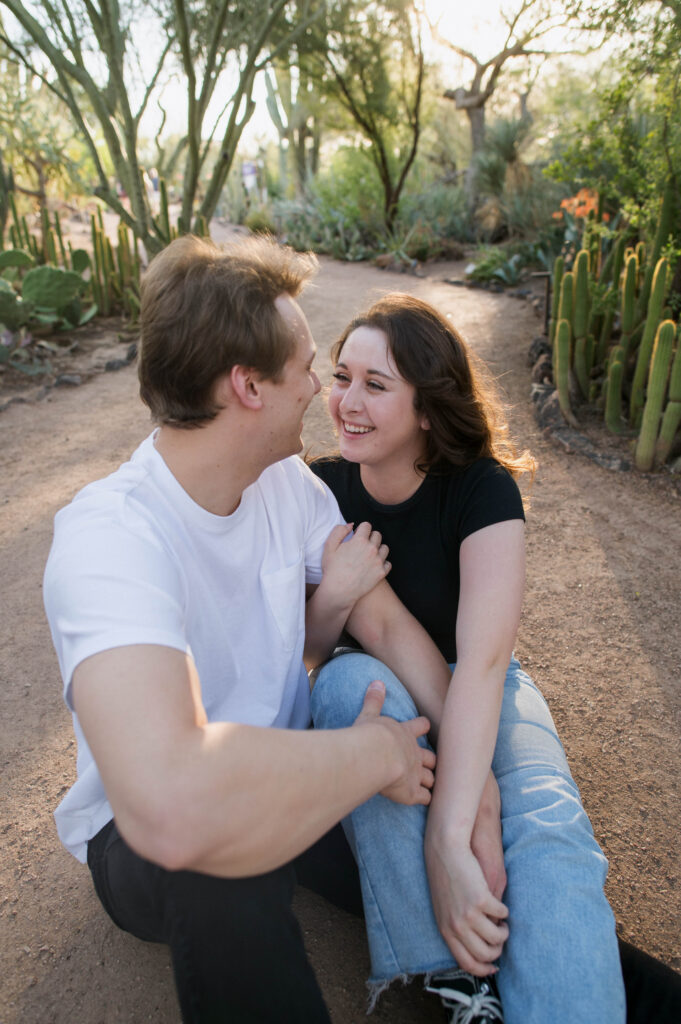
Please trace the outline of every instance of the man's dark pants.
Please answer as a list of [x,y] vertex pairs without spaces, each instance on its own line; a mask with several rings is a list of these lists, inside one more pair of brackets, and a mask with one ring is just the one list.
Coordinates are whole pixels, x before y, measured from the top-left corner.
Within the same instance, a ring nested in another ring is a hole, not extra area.
[[351,852],[339,825],[294,861],[274,871],[248,878],[223,879],[191,871],[168,871],[138,856],[130,849],[111,820],[88,844],[88,863],[98,897],[114,923],[142,940],[167,943],[171,950],[176,985],[184,1024],[256,1024],[275,1021],[289,1024],[330,1024],[329,1015],[304,947],[301,932],[291,906],[296,882],[316,892],[351,913],[362,914],[358,872]]

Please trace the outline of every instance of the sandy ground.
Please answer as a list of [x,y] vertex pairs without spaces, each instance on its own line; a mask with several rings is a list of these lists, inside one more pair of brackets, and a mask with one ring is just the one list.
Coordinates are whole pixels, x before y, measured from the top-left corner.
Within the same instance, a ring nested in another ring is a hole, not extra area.
[[[596,832],[610,860],[609,892],[621,935],[681,971],[680,721],[681,715],[681,501],[675,481],[613,473],[558,449],[540,435],[530,414],[527,346],[540,325],[530,305],[516,299],[452,287],[443,280],[461,267],[434,265],[423,279],[323,260],[321,275],[302,300],[320,349],[320,376],[328,380],[328,345],[353,313],[383,291],[401,289],[420,295],[446,311],[502,381],[512,406],[512,429],[540,460],[527,527],[529,557],[527,597],[516,653],[547,695]],[[148,415],[137,399],[134,366],[113,373],[97,373],[80,387],[55,387],[41,401],[10,405],[0,416],[0,577],[2,581],[0,763],[2,767],[0,897],[0,1024],[95,1024],[179,1021],[166,949],[142,943],[118,931],[99,908],[87,871],[60,848],[50,813],[75,776],[75,746],[41,601],[41,577],[51,538],[53,514],[85,483],[114,469],[149,431]],[[309,950],[336,1024],[364,1021],[367,956],[361,923],[302,891],[296,899]],[[413,986],[387,993],[373,1018],[378,1024],[441,1021],[439,1008]],[[317,450],[333,442],[321,397],[307,415],[306,438]]]

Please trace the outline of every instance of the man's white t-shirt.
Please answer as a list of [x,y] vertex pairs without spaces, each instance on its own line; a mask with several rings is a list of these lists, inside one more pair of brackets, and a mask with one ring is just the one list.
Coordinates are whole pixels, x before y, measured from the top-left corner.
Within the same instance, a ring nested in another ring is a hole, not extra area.
[[[196,665],[208,720],[303,729],[309,724],[309,686],[303,663],[305,582],[320,583],[322,548],[332,528],[343,521],[333,496],[296,456],[271,465],[244,493],[232,516],[216,516],[196,504],[178,483],[155,448],[153,433],[115,473],[84,488],[55,518],[55,533],[44,579],[45,606],[63,678],[65,699],[72,712],[71,681],[75,667],[88,656],[116,647],[137,644],[164,645],[190,654]],[[66,848],[84,862],[87,843],[113,815],[96,766],[74,712],[74,727],[78,742],[77,780],[55,812],[59,835]]]

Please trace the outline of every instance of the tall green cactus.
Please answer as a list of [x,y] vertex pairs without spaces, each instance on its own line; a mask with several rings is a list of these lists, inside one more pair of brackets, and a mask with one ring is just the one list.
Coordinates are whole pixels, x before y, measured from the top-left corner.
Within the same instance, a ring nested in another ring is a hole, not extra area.
[[622,433],[622,383],[624,372],[624,363],[626,355],[624,348],[620,345],[614,347],[610,354],[608,365],[605,410],[605,422],[608,429],[613,433],[618,434]]
[[669,179],[665,187],[661,202],[660,213],[647,267],[643,279],[637,306],[637,321],[643,320],[646,314],[655,269],[663,248],[667,241],[672,228],[675,200],[675,190],[673,181]]
[[635,310],[636,288],[638,268],[638,261],[635,253],[629,256],[626,263],[622,285],[621,302],[621,344],[626,356],[629,352],[631,344],[631,338],[635,325]]
[[645,472],[652,470],[658,437],[662,410],[667,384],[674,340],[677,327],[672,320],[668,320],[660,324],[655,339],[648,381],[647,395],[643,413],[643,417],[635,454],[635,462],[638,469]]
[[575,264],[574,301],[573,315],[574,347],[574,368],[579,387],[584,397],[588,397],[589,385],[589,368],[587,364],[586,343],[589,314],[589,274],[590,256],[586,250],[582,250],[578,253]]
[[571,331],[570,323],[565,319],[559,319],[556,331],[554,373],[560,408],[566,421],[572,426],[578,426],[571,408],[569,389],[570,359]]
[[644,387],[650,363],[653,346],[662,315],[667,286],[668,264],[666,259],[662,258],[658,262],[655,270],[645,324],[642,337],[640,342],[630,396],[630,421],[633,425],[637,424],[644,402]]
[[677,348],[672,366],[669,384],[669,399],[663,415],[655,451],[655,463],[662,465],[668,458],[677,432],[681,423],[681,327],[677,337]]
[[564,257],[558,256],[554,263],[552,286],[552,299],[549,330],[549,341],[552,347],[555,340],[556,327],[559,319],[558,314],[560,300],[561,284],[564,271]]

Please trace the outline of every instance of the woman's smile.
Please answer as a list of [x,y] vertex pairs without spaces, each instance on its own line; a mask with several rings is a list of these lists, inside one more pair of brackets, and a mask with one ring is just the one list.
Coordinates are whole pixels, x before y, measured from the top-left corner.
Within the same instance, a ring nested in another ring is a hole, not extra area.
[[349,335],[340,353],[329,398],[329,410],[337,430],[341,454],[351,461],[381,469],[411,467],[421,458],[425,449],[424,418],[415,410],[415,389],[399,375],[392,358],[384,332],[372,327],[360,326]]

